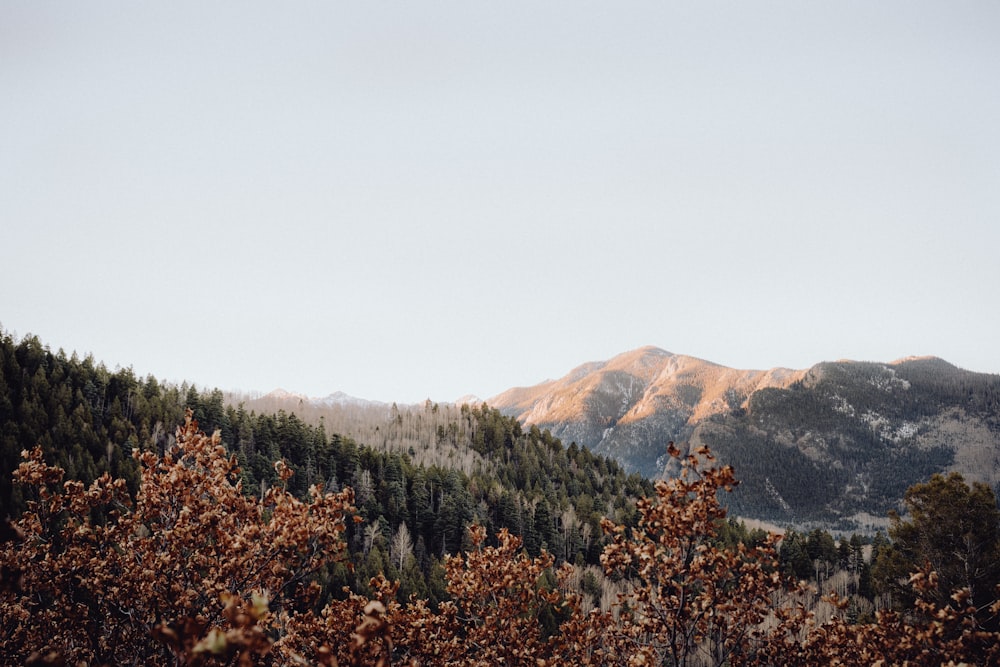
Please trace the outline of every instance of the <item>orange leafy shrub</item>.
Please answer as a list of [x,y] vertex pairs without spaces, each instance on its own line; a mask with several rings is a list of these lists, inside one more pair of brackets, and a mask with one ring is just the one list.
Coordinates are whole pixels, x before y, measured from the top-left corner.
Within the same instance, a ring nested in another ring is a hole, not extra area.
[[[580,594],[569,587],[574,568],[566,563],[553,574],[554,557],[544,552],[535,559],[524,552],[520,538],[501,530],[495,547],[487,545],[485,528],[470,528],[472,550],[446,560],[449,600],[432,611],[424,600],[397,601],[398,585],[380,576],[370,582],[375,600],[352,594],[314,611],[317,570],[346,556],[343,534],[354,509],[351,489],[332,495],[315,486],[307,502],[294,498],[283,488],[272,488],[261,498],[248,498],[241,489],[235,459],[227,455],[218,437],[201,434],[189,413],[173,451],[164,456],[134,452],[142,467],[141,487],[133,503],[122,482],[103,475],[90,486],[62,481],[63,471],[44,463],[40,449],[28,451],[13,477],[33,499],[19,520],[0,526],[0,664],[285,665],[405,665],[429,667],[468,665],[791,665],[1000,664],[1000,636],[979,626],[967,590],[957,591],[946,605],[933,600],[936,575],[928,569],[910,578],[918,597],[912,613],[878,612],[878,624],[850,625],[841,599],[827,597],[836,610],[831,620],[820,625],[802,596],[783,596],[792,602],[775,604],[788,584],[779,575],[773,534],[757,546],[723,547],[715,537],[725,513],[717,495],[737,484],[731,467],[718,467],[706,449],[685,457],[679,478],[657,483],[655,497],[638,501],[639,522],[634,530],[605,520],[602,527],[612,537],[601,558],[606,575],[616,578],[624,591],[610,610],[583,610]],[[558,621],[558,632],[546,637],[539,619],[543,613]],[[292,475],[280,462],[275,465],[283,481]]]
[[[311,647],[324,647],[340,663],[384,665],[391,659],[396,664],[431,666],[490,666],[499,664],[537,667],[539,661],[552,654],[552,642],[543,637],[538,617],[540,610],[547,605],[559,605],[563,597],[559,590],[546,590],[538,584],[540,579],[554,561],[548,553],[532,559],[521,549],[522,541],[505,530],[498,533],[498,546],[486,546],[486,529],[474,525],[469,530],[473,549],[465,554],[449,557],[446,562],[448,590],[453,599],[443,603],[433,612],[422,599],[411,599],[403,606],[396,601],[397,584],[379,577],[370,581],[378,599],[370,601],[354,594],[344,601],[331,603],[318,616],[304,615],[296,619],[295,631],[280,640],[308,659],[319,660],[322,654]],[[345,628],[357,628],[350,637],[346,637]]]
[[[832,663],[846,665],[887,667],[893,665],[1000,665],[1000,633],[983,630],[977,623],[977,613],[966,588],[953,593],[950,604],[941,605],[936,602],[937,590],[936,574],[928,569],[912,574],[909,581],[917,595],[914,609],[906,615],[888,610],[876,611],[876,623],[854,624],[846,622],[846,614],[838,613],[826,624],[816,625],[812,612],[800,607],[793,610],[779,610],[782,620],[781,628],[767,648],[767,664],[808,667],[812,665]],[[826,598],[841,613],[846,607],[847,602],[832,594]],[[1000,613],[1000,600],[992,604],[992,614]]]
[[538,558],[531,558],[521,550],[522,540],[503,529],[498,535],[498,547],[485,546],[486,529],[474,525],[470,530],[473,549],[466,554],[449,558],[446,563],[448,589],[453,601],[444,603],[435,615],[420,601],[413,601],[404,609],[396,609],[392,619],[395,634],[404,656],[422,665],[534,665],[550,651],[537,615],[545,605],[558,605],[562,597],[558,590],[546,591],[538,582],[555,560],[545,551]]
[[[717,494],[737,484],[731,467],[708,467],[714,460],[706,448],[685,458],[679,478],[656,483],[656,497],[638,501],[640,520],[634,531],[605,519],[601,527],[614,538],[600,558],[607,574],[625,577],[630,585],[614,612],[593,612],[585,619],[576,614],[563,626],[562,657],[582,665],[631,665],[750,664],[756,660],[760,647],[770,639],[765,621],[770,610],[772,593],[784,585],[777,566],[774,535],[761,546],[726,549],[715,545],[719,522],[726,514]],[[679,458],[680,452],[671,445],[670,454]]]
[[[124,481],[101,476],[88,488],[72,480],[61,485],[63,471],[45,464],[39,448],[24,453],[25,460],[14,473],[15,481],[36,493],[27,510],[13,526],[17,537],[1,545],[0,562],[4,577],[0,611],[0,663],[23,663],[34,652],[56,651],[69,661],[103,664],[170,664],[178,660],[192,664],[237,658],[242,665],[269,654],[272,640],[310,595],[309,577],[323,565],[343,557],[346,517],[353,512],[351,489],[332,495],[315,486],[308,502],[299,501],[282,488],[272,488],[260,499],[249,498],[241,489],[235,457],[228,457],[217,434],[209,437],[200,432],[189,410],[185,425],[177,429],[177,449],[161,458],[147,452],[133,452],[142,465],[141,487],[133,505],[125,492]],[[278,463],[279,476],[286,480],[291,472]],[[105,522],[92,520],[96,509],[104,513]]]

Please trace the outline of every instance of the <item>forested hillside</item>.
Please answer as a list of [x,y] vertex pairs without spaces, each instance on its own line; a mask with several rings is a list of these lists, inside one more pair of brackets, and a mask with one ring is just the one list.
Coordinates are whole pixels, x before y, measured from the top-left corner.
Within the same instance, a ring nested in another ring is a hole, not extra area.
[[523,432],[517,421],[485,406],[424,406],[393,411],[382,423],[371,426],[371,446],[328,430],[322,418],[313,425],[286,411],[265,414],[226,404],[222,391],[165,385],[152,377],[137,379],[129,368],[110,371],[94,360],[52,351],[31,335],[17,342],[5,332],[0,339],[0,516],[17,516],[25,507],[25,500],[10,479],[23,451],[40,445],[47,462],[65,469],[67,477],[88,484],[104,471],[126,480],[130,494],[136,493],[140,469],[130,455],[133,448],[164,454],[174,443],[173,431],[188,406],[206,431],[220,430],[222,443],[238,458],[243,491],[258,498],[280,481],[273,462],[282,460],[293,474],[286,486],[295,497],[304,497],[311,485],[322,483],[327,490],[353,487],[362,524],[348,526],[347,541],[355,571],[341,569],[328,573],[327,589],[335,595],[343,584],[364,592],[370,577],[383,572],[401,581],[400,599],[415,592],[435,603],[443,597],[443,558],[468,546],[467,526],[474,522],[487,528],[490,536],[505,528],[522,537],[527,552],[537,556],[543,548],[562,560],[596,566],[605,541],[599,526],[604,516],[632,525],[635,519],[635,498],[651,493],[651,483],[635,475],[627,476],[616,463],[573,445],[567,448],[545,431],[533,428]]
[[754,392],[740,408],[705,419],[694,429],[691,439],[694,444],[709,446],[738,470],[744,483],[731,500],[733,511],[783,522],[816,521],[841,529],[871,528],[864,523],[900,507],[906,489],[938,472],[958,471],[968,478],[1000,489],[1000,377],[963,371],[937,358],[903,360],[892,364],[844,362],[818,364],[800,380],[784,388],[767,388]]
[[172,437],[175,426],[183,418],[186,402],[199,396],[193,388],[161,385],[155,378],[138,379],[130,369],[109,370],[90,356],[81,359],[74,353],[68,357],[63,351],[53,352],[36,337],[28,335],[19,341],[0,329],[0,509],[4,515],[15,515],[24,509],[24,500],[11,484],[11,472],[18,466],[21,451],[41,445],[48,461],[65,469],[67,477],[89,483],[104,471],[127,480],[130,492],[135,493],[138,480],[137,467],[130,455],[132,447],[146,447],[162,451]]

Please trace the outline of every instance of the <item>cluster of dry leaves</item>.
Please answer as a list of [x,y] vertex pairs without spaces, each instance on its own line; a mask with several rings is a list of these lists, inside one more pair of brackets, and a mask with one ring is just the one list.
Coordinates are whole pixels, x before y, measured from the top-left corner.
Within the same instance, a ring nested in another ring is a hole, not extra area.
[[[45,464],[39,449],[27,453],[14,478],[33,499],[26,513],[5,527],[0,555],[0,663],[50,665],[498,665],[852,665],[1000,663],[1000,637],[978,627],[966,593],[960,591],[943,607],[922,596],[911,614],[880,612],[877,624],[851,625],[841,612],[822,625],[778,573],[775,536],[756,547],[720,548],[713,539],[724,512],[717,494],[737,483],[730,468],[716,466],[706,449],[685,458],[681,477],[656,485],[656,497],[639,501],[640,522],[635,530],[604,521],[611,540],[601,559],[606,573],[621,580],[625,591],[611,611],[586,610],[569,583],[574,567],[565,563],[553,573],[553,556],[528,557],[518,537],[502,531],[492,547],[483,528],[471,527],[472,550],[447,560],[449,601],[432,610],[419,598],[401,605],[396,599],[397,583],[373,580],[374,600],[351,594],[316,611],[316,571],[345,557],[344,532],[354,513],[351,489],[333,494],[314,486],[308,501],[298,500],[282,488],[272,488],[261,498],[249,498],[240,488],[236,463],[215,437],[202,434],[190,415],[178,430],[176,450],[164,456],[134,452],[143,469],[139,495],[131,502],[121,481],[102,476],[90,486],[62,481],[63,471]],[[936,584],[933,571],[914,574],[914,589],[929,593]],[[556,616],[560,631],[546,637],[538,617],[543,610]],[[278,462],[278,475],[287,480],[291,472]]]

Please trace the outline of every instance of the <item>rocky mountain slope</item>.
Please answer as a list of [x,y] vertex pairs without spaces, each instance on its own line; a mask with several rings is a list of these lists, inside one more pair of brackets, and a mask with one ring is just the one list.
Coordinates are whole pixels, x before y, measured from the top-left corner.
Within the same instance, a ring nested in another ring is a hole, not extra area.
[[936,472],[954,470],[996,488],[1000,482],[1000,376],[963,371],[937,358],[909,358],[890,363],[842,361],[821,363],[806,370],[774,369],[765,371],[737,370],[648,346],[602,362],[585,363],[562,378],[530,387],[512,389],[489,400],[490,404],[528,424],[546,428],[567,443],[573,441],[619,460],[628,468],[653,478],[672,472],[665,451],[667,441],[708,445],[725,462],[733,464],[742,483],[730,499],[731,508],[743,515],[798,525],[816,522],[848,528],[869,526],[898,504],[906,487]]

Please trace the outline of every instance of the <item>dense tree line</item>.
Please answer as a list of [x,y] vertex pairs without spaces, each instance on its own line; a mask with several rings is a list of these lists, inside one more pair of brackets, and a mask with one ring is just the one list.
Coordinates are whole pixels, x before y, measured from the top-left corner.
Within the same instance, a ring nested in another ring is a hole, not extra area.
[[970,485],[957,473],[934,475],[927,481],[913,486],[905,493],[906,515],[891,512],[890,538],[876,546],[873,562],[873,578],[876,586],[895,608],[911,608],[916,597],[909,574],[921,568],[932,570],[938,583],[930,593],[932,601],[939,606],[949,604],[955,591],[965,591],[964,601],[972,608],[976,625],[994,631],[1000,629],[998,590],[1000,583],[1000,512],[995,494],[988,486],[976,481]]
[[129,455],[132,447],[139,446],[162,449],[173,436],[173,428],[183,418],[188,386],[165,386],[152,377],[137,379],[131,369],[109,370],[90,356],[81,359],[75,353],[69,357],[61,350],[54,353],[34,336],[26,336],[19,341],[0,328],[0,514],[15,515],[24,509],[24,501],[11,483],[11,471],[19,464],[21,451],[41,446],[49,461],[64,469],[68,477],[89,483],[103,472],[125,479],[132,494],[137,490],[138,468]]

